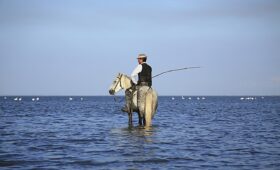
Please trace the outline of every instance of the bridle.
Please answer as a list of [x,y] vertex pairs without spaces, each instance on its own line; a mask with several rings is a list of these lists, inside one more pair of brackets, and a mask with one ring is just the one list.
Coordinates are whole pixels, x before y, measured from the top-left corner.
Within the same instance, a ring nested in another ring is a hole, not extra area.
[[123,75],[122,73],[119,78],[118,76],[118,82],[116,83],[114,88],[113,89],[114,92],[115,90],[116,89],[118,84],[120,83],[120,87],[123,88],[121,83],[121,79]]

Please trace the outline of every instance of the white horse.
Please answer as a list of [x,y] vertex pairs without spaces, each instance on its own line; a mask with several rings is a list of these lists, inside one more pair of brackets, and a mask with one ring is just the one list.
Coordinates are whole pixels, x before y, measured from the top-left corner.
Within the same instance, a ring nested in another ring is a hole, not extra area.
[[[132,113],[137,111],[139,119],[139,123],[140,125],[144,124],[146,126],[151,126],[152,122],[152,118],[153,118],[158,106],[158,97],[156,92],[153,88],[149,88],[147,91],[145,97],[146,95],[145,101],[142,102],[137,104],[137,90],[133,91],[133,94],[132,101],[128,102],[127,105],[129,111],[128,113],[129,119],[129,123],[132,124]],[[130,77],[126,75],[119,73],[115,79],[110,87],[109,92],[112,96],[113,95],[123,89],[127,91],[128,90],[132,91],[131,86],[132,88],[132,81]],[[144,107],[138,107],[138,104],[142,106]],[[145,108],[143,109],[138,110],[140,109],[139,108]]]

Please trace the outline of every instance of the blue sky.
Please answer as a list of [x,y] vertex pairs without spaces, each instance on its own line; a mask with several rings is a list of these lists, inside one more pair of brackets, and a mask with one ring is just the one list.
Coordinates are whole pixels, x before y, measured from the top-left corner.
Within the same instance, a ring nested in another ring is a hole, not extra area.
[[149,57],[148,62],[153,66],[153,75],[166,70],[188,66],[199,66],[203,68],[167,74],[154,80],[153,84],[160,95],[280,95],[280,1],[276,0],[232,0],[227,1],[221,0],[149,0],[134,1],[124,0],[104,0],[100,1],[86,0],[73,1],[69,0],[48,0],[44,1],[30,0],[23,1],[17,0],[0,0],[0,95],[108,95],[108,88],[118,72],[130,74],[137,64],[136,58],[139,53],[146,53]]

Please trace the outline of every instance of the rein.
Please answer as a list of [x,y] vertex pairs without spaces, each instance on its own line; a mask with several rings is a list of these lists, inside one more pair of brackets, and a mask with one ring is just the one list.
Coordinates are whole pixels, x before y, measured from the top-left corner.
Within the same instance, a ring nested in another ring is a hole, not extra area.
[[118,81],[115,86],[114,88],[114,92],[115,90],[116,89],[118,84],[120,83],[120,87],[123,88],[121,84],[121,79],[123,75],[122,73],[120,77],[118,77]]
[[[122,73],[120,77],[118,77],[118,81],[115,86],[114,89],[115,92],[115,88],[116,89],[118,84],[120,83],[120,87],[123,88],[121,83],[121,79],[123,75]],[[115,95],[114,96],[114,101],[117,102],[117,99]]]

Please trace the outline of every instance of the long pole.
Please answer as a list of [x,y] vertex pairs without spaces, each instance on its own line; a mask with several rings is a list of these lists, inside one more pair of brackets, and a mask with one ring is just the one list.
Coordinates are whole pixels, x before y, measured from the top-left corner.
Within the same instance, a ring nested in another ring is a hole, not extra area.
[[166,71],[165,71],[154,76],[151,78],[154,78],[167,73],[172,72],[184,70],[190,69],[201,68],[199,67],[186,67],[184,68],[174,69]]

